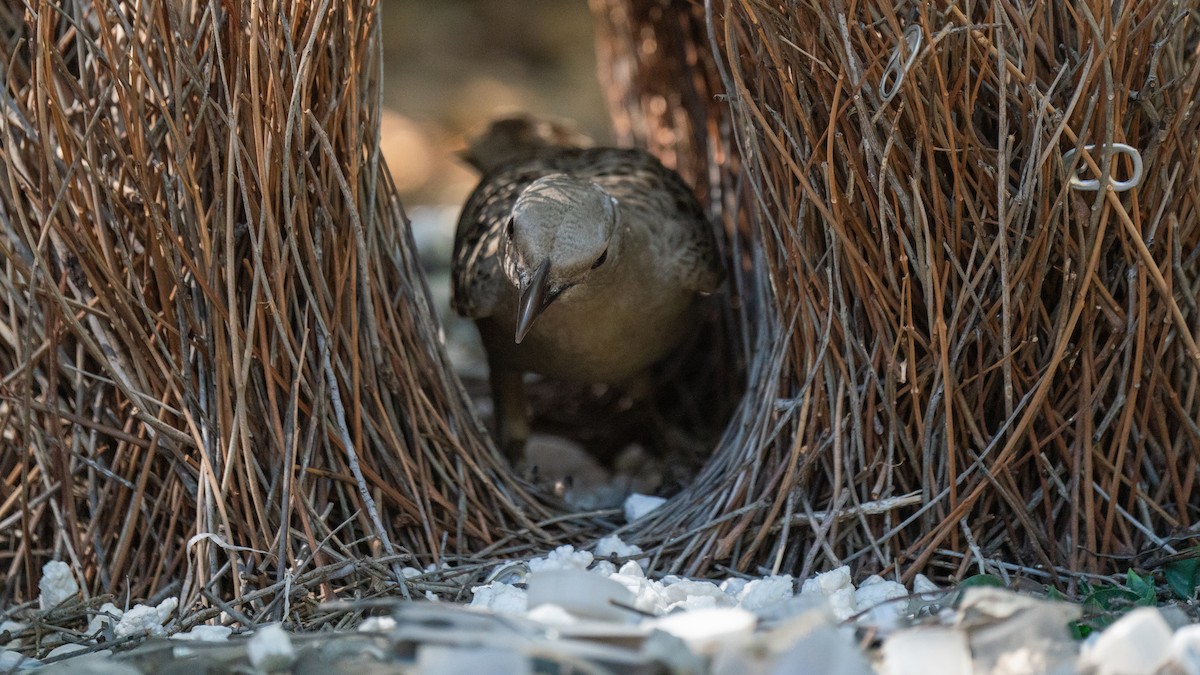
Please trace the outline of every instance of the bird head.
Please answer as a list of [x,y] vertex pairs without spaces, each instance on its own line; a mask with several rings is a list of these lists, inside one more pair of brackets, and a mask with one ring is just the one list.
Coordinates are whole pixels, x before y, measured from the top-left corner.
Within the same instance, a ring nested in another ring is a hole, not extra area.
[[571,288],[587,283],[607,261],[619,214],[616,199],[599,185],[563,174],[553,174],[538,179],[526,187],[517,198],[505,227],[505,273],[519,291],[515,341],[520,343],[543,311]]

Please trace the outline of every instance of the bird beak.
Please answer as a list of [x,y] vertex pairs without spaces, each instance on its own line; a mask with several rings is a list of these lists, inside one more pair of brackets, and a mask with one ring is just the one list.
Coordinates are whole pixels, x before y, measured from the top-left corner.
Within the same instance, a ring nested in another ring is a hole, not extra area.
[[520,344],[536,320],[548,305],[548,278],[550,267],[550,261],[547,257],[536,268],[529,282],[521,292],[518,309],[516,326],[515,343]]

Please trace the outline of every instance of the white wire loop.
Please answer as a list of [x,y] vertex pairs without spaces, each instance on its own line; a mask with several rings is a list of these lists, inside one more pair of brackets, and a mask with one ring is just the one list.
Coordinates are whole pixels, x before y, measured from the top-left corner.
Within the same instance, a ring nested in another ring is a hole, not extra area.
[[[1112,143],[1104,147],[1114,154],[1127,154],[1133,162],[1133,172],[1129,179],[1122,181],[1113,179],[1109,181],[1110,187],[1117,192],[1127,191],[1135,187],[1140,183],[1143,172],[1143,162],[1139,151],[1131,146],[1121,143]],[[1100,179],[1083,179],[1077,173],[1087,166],[1083,163],[1070,178],[1070,184],[1073,189],[1089,191],[1098,191],[1100,187]],[[1063,154],[1064,165],[1070,166],[1077,150],[1073,148]],[[1083,148],[1090,153],[1098,145],[1090,143]]]
[[890,102],[896,95],[906,75],[914,62],[922,44],[923,34],[919,25],[914,24],[906,28],[904,35],[907,48],[907,57],[901,67],[900,63],[901,53],[899,46],[894,50],[885,70],[880,83],[880,92],[884,103]]

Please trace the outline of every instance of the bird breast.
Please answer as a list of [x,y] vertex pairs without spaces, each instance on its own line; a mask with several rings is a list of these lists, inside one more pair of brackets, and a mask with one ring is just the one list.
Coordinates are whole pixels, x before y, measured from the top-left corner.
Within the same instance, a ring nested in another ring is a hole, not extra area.
[[520,345],[514,339],[517,305],[516,288],[505,295],[496,314],[480,322],[481,332],[495,358],[509,368],[577,382],[620,383],[627,381],[670,353],[695,326],[697,317],[697,294],[661,277],[662,271],[645,266],[640,260],[626,258],[619,262],[630,264],[608,284],[590,287],[585,283],[575,287],[546,309]]

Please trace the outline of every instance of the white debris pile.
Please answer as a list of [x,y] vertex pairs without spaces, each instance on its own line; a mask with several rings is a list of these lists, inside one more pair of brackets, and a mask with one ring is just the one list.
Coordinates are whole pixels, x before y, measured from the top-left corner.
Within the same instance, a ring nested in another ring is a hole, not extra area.
[[[620,616],[632,620],[675,613],[734,607],[763,620],[778,621],[821,605],[839,622],[863,612],[867,612],[864,620],[879,628],[896,629],[909,610],[909,590],[899,583],[872,576],[856,590],[847,566],[806,579],[797,594],[797,583],[790,575],[775,575],[756,579],[730,578],[720,583],[674,576],[652,579],[645,574],[646,560],[637,546],[628,545],[615,535],[601,539],[591,552],[566,545],[525,563],[527,573],[523,578],[510,575],[473,588],[471,607],[510,615],[521,614],[547,604],[556,605],[577,616]],[[509,567],[498,569],[494,577],[501,577]],[[614,589],[621,588],[626,592],[619,595]]]
[[[1184,612],[1146,608],[1129,612],[1105,630],[1081,641],[1072,638],[1070,625],[1082,615],[1078,605],[1035,598],[1000,589],[973,587],[950,593],[918,575],[910,587],[874,575],[854,584],[849,567],[840,567],[800,581],[787,575],[711,580],[648,574],[649,560],[642,550],[610,535],[586,551],[563,545],[543,557],[506,563],[491,570],[488,583],[474,586],[470,603],[396,601],[392,614],[367,618],[358,630],[294,635],[277,624],[258,627],[250,638],[233,638],[227,626],[199,626],[173,636],[172,650],[145,645],[178,661],[206,663],[209,669],[262,673],[279,672],[316,659],[366,659],[389,667],[402,661],[412,673],[485,672],[528,673],[549,663],[571,670],[585,663],[598,672],[652,672],[725,675],[745,673],[796,673],[802,675],[850,675],[1084,673],[1099,675],[1200,675],[1200,625],[1190,625]],[[153,606],[138,605],[126,611],[108,602],[92,615],[83,641],[76,632],[35,661],[22,656],[20,635],[29,628],[5,616],[0,635],[10,634],[0,653],[0,672],[70,664],[103,663],[105,642],[128,636],[162,636],[176,607],[174,598]],[[51,581],[43,585],[43,600],[51,608],[78,593],[68,567],[55,565],[48,570]],[[403,569],[400,576],[414,583],[459,571],[444,565]],[[119,652],[106,658],[135,674],[137,659]]]
[[[652,636],[666,632],[706,664],[699,672],[878,673],[888,675],[971,672],[1004,675],[1039,672],[1092,672],[1102,675],[1177,672],[1200,675],[1200,625],[1172,629],[1156,609],[1134,611],[1085,644],[1072,639],[1068,624],[1081,616],[1078,605],[1042,600],[994,588],[966,588],[954,609],[949,606],[956,598],[919,574],[910,587],[873,575],[854,585],[849,567],[840,567],[802,581],[783,575],[753,579],[731,578],[719,582],[671,576],[653,578],[645,573],[643,552],[612,535],[598,542],[590,553],[566,545],[525,565],[526,573],[476,587],[470,608],[519,616],[556,629],[561,638],[585,636],[590,640],[642,638],[644,651],[651,650]],[[867,635],[882,639],[866,654],[858,640]]]
[[[166,636],[168,622],[179,604],[175,597],[167,598],[155,605],[136,604],[127,611],[110,602],[103,603],[98,610],[75,605],[73,611],[86,611],[88,618],[84,631],[39,632],[38,644],[52,647],[38,659],[29,658],[16,650],[29,648],[31,644],[21,636],[29,633],[38,615],[51,616],[63,611],[61,605],[80,596],[80,586],[70,566],[62,561],[49,561],[43,567],[40,581],[38,605],[41,611],[33,615],[29,624],[5,618],[0,623],[0,673],[38,668],[48,662],[50,672],[119,672],[105,668],[103,658],[112,654],[112,650],[100,648],[110,641],[123,641],[128,645],[135,644],[129,638]],[[233,633],[229,627],[200,625],[171,637],[180,640],[207,641],[225,640]],[[7,617],[6,608],[0,606],[0,617]]]

